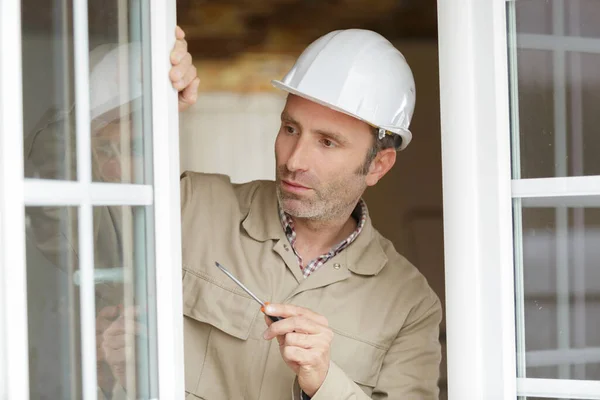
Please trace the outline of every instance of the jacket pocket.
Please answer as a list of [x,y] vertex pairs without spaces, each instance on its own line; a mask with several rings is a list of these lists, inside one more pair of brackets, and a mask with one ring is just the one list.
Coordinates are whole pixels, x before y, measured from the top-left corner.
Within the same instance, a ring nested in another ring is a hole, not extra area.
[[377,385],[378,376],[382,366],[383,360],[387,350],[384,346],[334,330],[335,334],[331,347],[331,359],[356,383],[363,387],[366,392],[370,392],[369,388],[373,388]]
[[250,298],[229,287],[224,286],[220,281],[205,273],[184,268],[183,291],[185,382],[186,390],[192,394],[191,398],[218,400],[243,399],[245,395],[244,391],[246,387],[259,343],[252,331],[256,324],[257,316],[260,312],[259,306]]
[[254,320],[260,309],[254,300],[223,286],[211,276],[201,273],[184,269],[183,286],[183,311],[184,315],[193,319],[210,325],[238,339],[247,340]]

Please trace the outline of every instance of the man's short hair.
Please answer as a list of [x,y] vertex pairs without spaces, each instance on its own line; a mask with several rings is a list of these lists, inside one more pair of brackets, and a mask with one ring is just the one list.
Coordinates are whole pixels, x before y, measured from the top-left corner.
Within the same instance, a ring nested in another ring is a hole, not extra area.
[[373,143],[367,153],[363,166],[359,169],[359,173],[366,175],[368,172],[371,164],[375,158],[378,153],[383,150],[390,148],[395,148],[400,145],[401,142],[397,142],[402,140],[400,137],[396,138],[397,135],[391,135],[387,134],[381,139],[379,139],[379,128],[373,126],[371,129],[373,139]]

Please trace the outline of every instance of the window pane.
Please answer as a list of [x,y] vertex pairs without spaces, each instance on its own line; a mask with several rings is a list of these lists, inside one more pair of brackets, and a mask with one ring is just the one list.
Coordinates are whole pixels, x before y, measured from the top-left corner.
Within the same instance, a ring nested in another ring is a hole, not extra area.
[[77,249],[77,209],[73,207],[29,207],[25,209],[26,227],[26,245],[29,347],[30,399],[81,399],[80,315],[78,290],[73,283],[74,272],[78,269]]
[[518,99],[519,127],[521,178],[548,177],[555,175],[555,165],[554,144],[556,140],[554,126],[554,87],[552,83],[554,72],[552,61],[553,57],[552,52],[543,50],[520,49],[517,54],[518,60]]
[[[516,48],[510,48],[511,78],[517,91],[513,95],[512,113],[518,116],[514,125],[517,143],[513,143],[513,156],[517,163],[513,175],[514,179],[594,175],[600,174],[600,159],[595,156],[600,150],[600,137],[596,133],[596,128],[600,122],[600,115],[597,110],[600,87],[597,71],[600,67],[600,28],[593,16],[600,13],[600,1],[569,1],[554,3],[542,0],[509,2],[509,16],[515,24],[509,24],[509,35]],[[563,3],[563,9],[556,6]]]
[[552,17],[553,3],[550,1],[528,0],[530,1],[522,1],[518,5],[518,12],[516,16],[516,28],[519,33],[548,34],[552,34]]
[[[150,77],[148,15],[148,2],[136,0],[122,1],[89,1],[89,78],[92,179],[98,182],[129,183],[152,183],[152,153],[149,81]],[[25,176],[31,178],[77,180],[74,69],[73,22],[72,2],[56,0],[41,8],[36,0],[23,0],[23,48],[24,84],[23,88]]]
[[146,19],[148,3],[134,0],[127,2],[111,0],[100,2],[89,2],[90,78],[90,96],[93,176],[94,181],[120,183],[151,183],[151,125],[148,112],[150,91],[149,56],[149,36],[141,30],[148,28]]
[[525,331],[525,349],[526,371],[519,371],[519,376],[534,378],[548,378],[600,380],[600,335],[597,330],[600,325],[600,270],[598,263],[600,256],[600,201],[598,207],[578,208],[557,207],[553,208],[539,208],[527,207],[531,202],[523,200],[522,217],[522,266],[518,265],[517,273],[522,274],[524,287],[524,304],[518,304],[524,314],[524,326],[517,327]]
[[567,27],[567,31],[569,35],[596,38],[600,38],[600,24],[597,22],[600,21],[600,3],[596,0],[570,0],[564,2],[565,10],[565,23]]
[[109,207],[94,207],[94,233],[95,263],[98,358],[98,385],[106,393],[111,393],[115,385],[124,389],[134,398],[150,398],[156,396],[156,379],[155,371],[156,363],[156,330],[154,318],[154,276],[153,253],[153,237],[151,227],[151,208],[140,207],[113,206]]
[[72,180],[77,179],[76,158],[76,139],[72,117],[74,104],[73,43],[72,9],[69,1],[53,0],[40,3],[36,0],[22,0],[22,44],[23,92],[24,162],[26,177],[51,179]]

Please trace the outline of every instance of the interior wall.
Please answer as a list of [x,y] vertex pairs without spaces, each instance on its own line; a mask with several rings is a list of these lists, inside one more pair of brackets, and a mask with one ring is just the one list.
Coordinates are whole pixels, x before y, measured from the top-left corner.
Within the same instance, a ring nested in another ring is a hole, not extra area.
[[181,171],[189,170],[229,175],[234,183],[241,183],[259,179],[274,179],[275,172],[274,141],[279,128],[281,111],[284,104],[284,96],[277,93],[202,93],[202,85],[198,102],[186,112],[180,114],[180,165]]

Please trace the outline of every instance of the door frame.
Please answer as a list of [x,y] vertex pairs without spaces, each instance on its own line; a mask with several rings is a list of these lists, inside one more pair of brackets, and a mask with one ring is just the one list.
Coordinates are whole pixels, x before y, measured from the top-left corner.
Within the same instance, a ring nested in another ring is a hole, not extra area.
[[509,91],[505,0],[445,0],[438,2],[438,14],[443,180],[448,390],[449,399],[477,398],[514,400],[516,395],[516,360],[511,181]]

